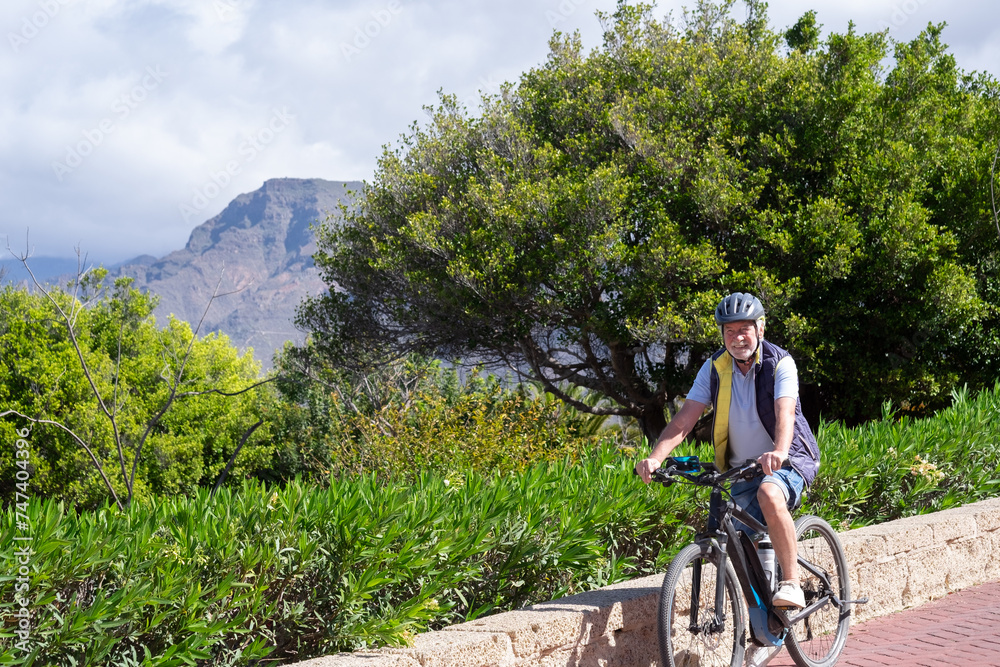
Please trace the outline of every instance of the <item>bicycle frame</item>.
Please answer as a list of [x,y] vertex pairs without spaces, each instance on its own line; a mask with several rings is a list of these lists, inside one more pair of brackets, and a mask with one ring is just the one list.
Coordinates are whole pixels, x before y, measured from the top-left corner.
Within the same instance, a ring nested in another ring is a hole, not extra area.
[[[715,594],[715,618],[713,625],[720,627],[725,614],[724,595],[727,573],[726,562],[731,562],[747,604],[751,640],[756,646],[777,647],[782,645],[787,633],[794,624],[812,614],[832,602],[844,613],[848,613],[849,603],[836,597],[826,572],[798,554],[798,566],[804,568],[823,582],[829,594],[793,614],[775,609],[772,604],[772,589],[765,575],[754,544],[745,533],[736,529],[734,519],[743,523],[758,535],[766,533],[768,528],[729,499],[723,502],[722,489],[713,485],[710,506],[719,508],[718,528],[696,535],[695,543],[702,544],[707,553],[714,548],[720,555]],[[697,601],[700,597],[700,564],[696,564],[691,598]],[[692,606],[692,628],[697,624],[696,614],[697,604]]]
[[[845,554],[833,528],[819,517],[804,515],[795,521],[797,560],[807,607],[797,610],[773,607],[773,583],[766,577],[754,540],[768,533],[766,526],[734,503],[729,484],[741,480],[751,480],[762,473],[757,461],[748,461],[722,472],[713,464],[693,456],[668,458],[650,477],[665,486],[682,483],[711,488],[711,505],[709,525],[695,536],[694,544],[672,560],[663,581],[658,616],[658,635],[664,664],[691,664],[686,656],[700,655],[702,650],[717,651],[723,640],[732,642],[732,661],[742,656],[749,667],[764,667],[786,645],[797,665],[817,666],[834,664],[847,638],[851,605],[867,602],[867,598],[849,600],[850,590]],[[702,589],[702,574],[706,566],[715,570],[714,593]],[[809,617],[821,611],[815,625]],[[737,616],[730,622],[727,609]],[[685,619],[688,623],[686,633],[682,627]],[[732,621],[733,633],[728,633]]]
[[[746,534],[736,529],[733,519],[740,521],[757,533],[765,533],[767,529],[763,524],[734,504],[731,500],[721,503],[721,489],[712,488],[712,507],[721,507],[719,526],[716,530],[698,535],[695,542],[717,549],[720,557],[716,582],[715,613],[718,620],[724,612],[724,587],[727,574],[726,561],[731,562],[747,604],[750,636],[754,644],[761,646],[781,646],[790,623],[774,610],[771,603],[772,593],[753,543]],[[695,572],[696,579],[701,572]],[[696,597],[693,589],[692,598]]]

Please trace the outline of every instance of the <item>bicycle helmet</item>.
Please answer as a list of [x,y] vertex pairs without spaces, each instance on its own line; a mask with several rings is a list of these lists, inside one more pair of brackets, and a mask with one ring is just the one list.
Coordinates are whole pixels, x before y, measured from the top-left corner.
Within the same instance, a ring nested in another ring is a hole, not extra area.
[[720,327],[728,323],[747,320],[756,322],[765,316],[764,307],[758,298],[748,293],[741,293],[737,292],[725,297],[718,305],[715,310],[715,321]]

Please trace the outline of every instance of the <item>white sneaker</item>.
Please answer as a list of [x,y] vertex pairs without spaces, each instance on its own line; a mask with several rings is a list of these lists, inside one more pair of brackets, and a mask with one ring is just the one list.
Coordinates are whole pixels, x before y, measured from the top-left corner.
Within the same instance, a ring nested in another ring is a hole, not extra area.
[[772,602],[773,606],[781,608],[803,608],[805,605],[804,595],[798,582],[788,580],[780,582],[777,590],[772,597]]

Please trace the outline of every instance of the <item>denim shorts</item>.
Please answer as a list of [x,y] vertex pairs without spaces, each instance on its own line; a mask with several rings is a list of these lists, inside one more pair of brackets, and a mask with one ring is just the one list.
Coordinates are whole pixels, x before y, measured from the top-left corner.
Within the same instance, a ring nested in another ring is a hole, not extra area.
[[[776,485],[782,492],[785,497],[789,510],[795,509],[801,502],[804,486],[804,480],[800,474],[788,465],[765,476],[759,476],[750,480],[741,480],[732,484],[730,491],[735,504],[759,521],[764,524],[764,517],[757,498],[757,493],[761,484],[768,483]],[[741,530],[750,534],[755,533],[748,526],[734,519],[734,524],[737,530]],[[713,525],[717,525],[715,518],[715,512],[712,512]]]

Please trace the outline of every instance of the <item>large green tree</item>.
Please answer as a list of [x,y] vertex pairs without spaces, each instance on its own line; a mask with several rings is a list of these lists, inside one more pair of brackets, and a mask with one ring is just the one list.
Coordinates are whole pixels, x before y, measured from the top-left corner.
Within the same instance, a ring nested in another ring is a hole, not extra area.
[[[832,34],[821,44],[814,12],[781,34],[768,27],[765,3],[750,1],[744,22],[731,17],[732,2],[702,2],[680,21],[656,20],[653,7],[623,3],[604,19],[604,45],[586,55],[577,36],[555,35],[548,60],[470,114],[446,95],[426,126],[415,125],[398,146],[387,148],[359,203],[322,227],[316,261],[332,289],[302,305],[299,321],[328,360],[342,364],[369,362],[414,351],[510,365],[580,408],[635,417],[651,437],[665,424],[665,408],[686,391],[699,364],[720,342],[711,314],[717,299],[732,290],[757,292],[769,310],[768,337],[791,348],[800,360],[804,397],[829,417],[859,419],[875,415],[886,398],[911,407],[934,407],[958,382],[980,383],[997,369],[997,349],[988,333],[998,314],[986,296],[996,293],[998,243],[989,206],[990,164],[999,130],[996,81],[960,72],[941,40],[943,26],[930,26],[911,43],[893,43],[886,34]],[[605,394],[615,407],[589,408],[562,390],[567,383]]]

